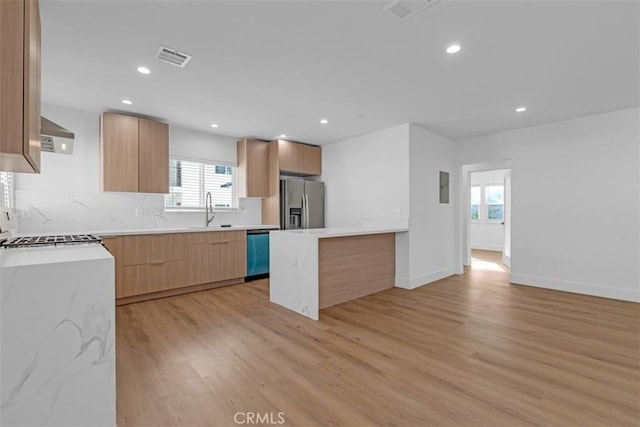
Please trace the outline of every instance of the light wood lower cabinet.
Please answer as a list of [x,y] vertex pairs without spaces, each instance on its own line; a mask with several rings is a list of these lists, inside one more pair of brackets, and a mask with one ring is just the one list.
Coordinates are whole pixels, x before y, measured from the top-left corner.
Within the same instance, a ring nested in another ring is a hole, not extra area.
[[122,281],[122,264],[123,260],[122,253],[122,237],[112,237],[108,238],[102,238],[104,245],[114,258],[115,268],[115,287],[116,285],[115,293],[116,299],[122,297],[124,291],[122,288],[123,279]]
[[246,275],[246,231],[231,231],[227,232],[189,233],[189,267],[191,283],[199,283],[216,282]]
[[125,297],[156,292],[183,287],[189,285],[188,260],[176,260],[146,264],[132,265],[123,267],[123,292],[121,297]]
[[187,246],[188,238],[186,234],[179,233],[173,234],[142,235],[126,236],[122,236],[123,242],[122,246],[123,254],[123,266],[156,263],[168,261],[187,259]]
[[189,266],[190,278],[192,283],[205,283],[221,281],[238,277],[244,277],[246,273],[246,241],[236,240],[237,241],[202,243],[189,245]]
[[116,299],[118,304],[138,301],[242,282],[246,274],[246,231],[228,231],[142,235],[134,235],[103,238],[103,244],[115,258],[116,278]]

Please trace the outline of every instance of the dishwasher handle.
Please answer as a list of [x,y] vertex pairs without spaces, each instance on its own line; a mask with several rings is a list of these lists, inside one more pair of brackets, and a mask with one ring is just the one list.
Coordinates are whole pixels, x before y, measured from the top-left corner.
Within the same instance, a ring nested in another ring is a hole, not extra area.
[[278,229],[250,229],[252,230],[247,230],[247,235],[266,234],[267,234],[271,231],[274,231]]

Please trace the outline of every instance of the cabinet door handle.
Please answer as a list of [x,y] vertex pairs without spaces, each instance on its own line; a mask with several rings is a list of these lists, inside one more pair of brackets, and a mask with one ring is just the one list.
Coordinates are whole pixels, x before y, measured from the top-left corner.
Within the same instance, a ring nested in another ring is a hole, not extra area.
[[164,261],[153,261],[155,262],[151,262],[150,265],[156,266],[158,265],[162,265],[166,262]]
[[218,245],[223,244],[227,244],[230,242],[209,242],[210,245]]

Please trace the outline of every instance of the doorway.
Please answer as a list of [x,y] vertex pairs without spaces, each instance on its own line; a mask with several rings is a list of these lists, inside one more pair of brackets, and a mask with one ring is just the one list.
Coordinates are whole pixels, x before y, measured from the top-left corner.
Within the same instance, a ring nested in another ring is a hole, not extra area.
[[464,165],[462,169],[461,196],[461,236],[462,264],[469,267],[472,263],[471,250],[492,251],[501,258],[503,264],[510,269],[511,263],[511,171],[510,159],[492,162]]
[[507,179],[510,179],[510,169],[496,169],[498,170],[474,171],[470,173],[470,210],[469,215],[470,223],[469,230],[471,250],[477,250],[499,252],[503,263],[508,267],[510,263],[510,233],[508,229],[509,222],[507,216],[507,196]]

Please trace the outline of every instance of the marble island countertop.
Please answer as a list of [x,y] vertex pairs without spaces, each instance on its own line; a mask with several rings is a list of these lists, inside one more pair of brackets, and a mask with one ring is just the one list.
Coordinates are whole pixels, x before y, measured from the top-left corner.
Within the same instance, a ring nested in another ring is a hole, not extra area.
[[289,233],[310,236],[317,238],[322,238],[341,237],[361,235],[375,234],[394,233],[407,232],[409,228],[403,227],[366,227],[338,227],[314,229],[292,230],[282,230],[277,233]]
[[[311,319],[319,320],[319,309],[395,286],[396,242],[398,235],[408,231],[405,227],[360,226],[315,229],[270,231],[270,266],[269,295],[270,301]],[[383,273],[380,280],[368,280],[370,272],[374,274]],[[364,257],[358,256],[371,244],[375,247]],[[326,291],[321,298],[320,287]],[[330,256],[337,251],[341,256]],[[320,265],[330,266],[325,270]]]
[[13,248],[0,250],[0,268],[23,266],[31,266],[72,262],[101,260],[105,259],[109,260],[113,258],[109,252],[101,244],[79,244],[75,245]]
[[1,249],[0,254],[0,340],[2,344],[0,348],[0,425],[65,425],[116,426],[115,351],[115,288],[114,259],[101,244],[82,244],[77,245]]

